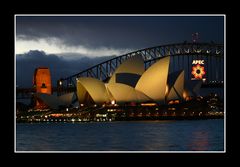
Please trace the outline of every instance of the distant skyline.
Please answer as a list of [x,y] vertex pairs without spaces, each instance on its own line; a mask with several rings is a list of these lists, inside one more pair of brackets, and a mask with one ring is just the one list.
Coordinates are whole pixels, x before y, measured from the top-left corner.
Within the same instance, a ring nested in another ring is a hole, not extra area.
[[40,66],[49,66],[53,79],[53,83],[58,78],[74,74],[94,64],[97,56],[97,62],[101,61],[102,57],[117,56],[136,50],[149,47],[174,43],[181,43],[185,41],[192,42],[192,33],[199,32],[199,42],[207,42],[224,43],[224,17],[222,16],[159,16],[35,16],[28,15],[22,16],[16,15],[16,49],[15,49],[17,64],[17,84],[24,86],[31,86],[34,69]]

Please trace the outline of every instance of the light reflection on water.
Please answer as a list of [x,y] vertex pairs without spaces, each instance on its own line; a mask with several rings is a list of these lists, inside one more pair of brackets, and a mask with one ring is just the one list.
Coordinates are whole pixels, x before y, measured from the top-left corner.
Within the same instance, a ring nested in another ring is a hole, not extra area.
[[197,120],[189,121],[191,120],[179,121],[155,121],[121,122],[103,122],[81,123],[53,123],[17,124],[16,141],[17,151],[65,151],[196,151],[223,151],[224,135],[224,119],[219,119],[217,120]]

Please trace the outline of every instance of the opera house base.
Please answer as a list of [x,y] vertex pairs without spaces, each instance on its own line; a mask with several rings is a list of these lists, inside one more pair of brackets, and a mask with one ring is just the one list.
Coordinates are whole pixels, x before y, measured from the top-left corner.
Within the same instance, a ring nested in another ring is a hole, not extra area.
[[119,117],[114,120],[117,121],[152,121],[169,120],[195,120],[212,119],[222,119],[224,118],[223,115],[211,115],[199,116],[195,115],[197,116],[167,116],[151,117],[147,116],[141,117]]
[[124,106],[96,106],[86,107],[75,109],[77,108],[61,110],[36,111],[27,112],[17,115],[17,122],[75,122],[73,123],[82,122],[97,122],[120,121],[143,121],[150,120],[148,121],[159,120],[187,120],[210,119],[223,119],[224,117],[223,106],[220,105],[217,107],[210,106],[201,101],[196,100],[192,101],[189,101],[177,104],[162,105],[142,106],[141,105],[133,106],[128,105]]
[[43,118],[38,116],[29,117],[17,118],[17,123],[38,123],[43,122],[41,123],[60,122],[78,123],[85,122],[103,122],[122,121],[152,121],[171,120],[194,120],[213,119],[223,119],[225,115],[221,112],[212,112],[211,114],[199,115],[199,112],[196,112],[195,115],[190,115],[186,116],[182,115],[167,115],[151,116],[153,115],[145,116],[123,116],[125,115],[117,116],[112,116],[111,114],[107,114],[105,117],[103,113],[102,116],[84,116],[86,117],[80,116],[69,117],[67,116],[62,116],[58,117],[54,116],[48,116],[47,118]]

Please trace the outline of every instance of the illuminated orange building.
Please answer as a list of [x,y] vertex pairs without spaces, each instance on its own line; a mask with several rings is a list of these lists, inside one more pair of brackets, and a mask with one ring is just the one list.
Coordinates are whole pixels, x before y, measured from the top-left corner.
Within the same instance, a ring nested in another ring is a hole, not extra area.
[[[51,77],[49,68],[45,67],[40,67],[36,69],[35,69],[33,81],[33,85],[36,89],[36,93],[52,94],[52,88],[51,81]],[[35,108],[40,109],[48,107],[42,102],[38,99],[37,98]]]

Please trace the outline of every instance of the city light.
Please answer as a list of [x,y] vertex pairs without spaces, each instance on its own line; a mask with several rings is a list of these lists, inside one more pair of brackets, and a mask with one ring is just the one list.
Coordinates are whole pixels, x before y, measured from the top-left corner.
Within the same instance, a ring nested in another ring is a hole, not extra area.
[[141,106],[156,106],[158,104],[154,103],[141,103]]
[[115,100],[112,100],[111,103],[113,106],[115,104]]
[[166,87],[165,95],[167,95],[169,90],[169,86],[167,84]]

